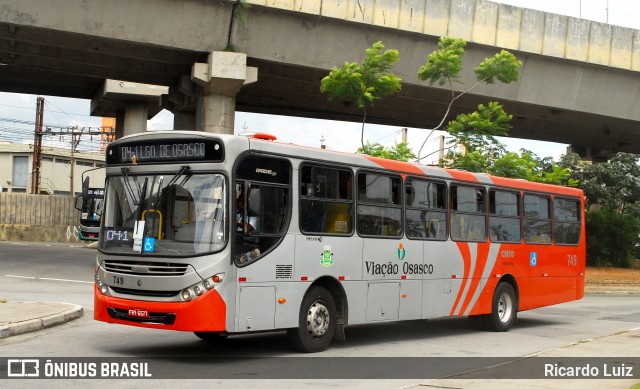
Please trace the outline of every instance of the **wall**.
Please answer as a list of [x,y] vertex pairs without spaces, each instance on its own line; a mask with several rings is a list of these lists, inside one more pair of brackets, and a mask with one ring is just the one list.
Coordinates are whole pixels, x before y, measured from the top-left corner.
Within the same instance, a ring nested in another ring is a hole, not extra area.
[[78,242],[77,230],[80,214],[74,207],[74,199],[70,196],[48,195],[37,195],[14,193],[0,193],[0,240],[9,241]]

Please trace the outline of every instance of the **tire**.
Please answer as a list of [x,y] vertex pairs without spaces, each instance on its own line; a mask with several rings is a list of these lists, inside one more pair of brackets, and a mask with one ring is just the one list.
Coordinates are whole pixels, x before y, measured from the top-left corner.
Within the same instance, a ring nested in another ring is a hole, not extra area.
[[287,333],[289,338],[293,345],[298,351],[310,353],[323,351],[328,348],[334,336],[336,329],[336,307],[333,297],[326,289],[317,286],[311,288],[305,296],[302,302],[299,317],[299,324],[298,328],[289,329]]
[[510,330],[514,324],[517,318],[517,300],[515,292],[510,283],[502,282],[495,288],[492,304],[492,312],[487,315],[483,315],[482,320],[485,329],[496,332],[505,332]]
[[214,343],[216,344],[221,343],[225,341],[227,336],[219,333],[217,332],[194,332],[195,335],[202,340],[203,340],[210,343]]

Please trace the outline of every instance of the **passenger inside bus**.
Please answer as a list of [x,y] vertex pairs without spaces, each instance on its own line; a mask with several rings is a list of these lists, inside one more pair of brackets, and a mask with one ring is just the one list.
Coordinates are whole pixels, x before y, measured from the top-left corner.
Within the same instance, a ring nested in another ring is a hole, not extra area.
[[242,263],[249,262],[260,255],[259,242],[259,238],[249,236],[260,231],[260,219],[258,215],[259,207],[259,189],[255,187],[255,190],[251,189],[249,199],[250,206],[248,210],[245,205],[244,185],[239,185],[239,189],[236,204],[236,243],[237,247],[236,252],[239,253],[236,257],[237,263]]

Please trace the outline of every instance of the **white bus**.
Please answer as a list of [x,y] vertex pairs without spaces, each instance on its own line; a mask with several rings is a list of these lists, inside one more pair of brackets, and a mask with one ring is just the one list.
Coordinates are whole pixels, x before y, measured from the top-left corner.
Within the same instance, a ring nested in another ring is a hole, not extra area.
[[495,331],[509,331],[516,319],[516,312],[582,298],[584,290],[585,247],[584,200],[581,190],[406,163],[280,143],[267,136],[247,137],[178,131],[127,136],[108,145],[104,208],[95,273],[95,320],[149,328],[188,331],[207,341],[216,342],[230,335],[285,329],[297,350],[315,352],[326,349],[334,338],[343,340],[346,325],[467,315],[476,326]]

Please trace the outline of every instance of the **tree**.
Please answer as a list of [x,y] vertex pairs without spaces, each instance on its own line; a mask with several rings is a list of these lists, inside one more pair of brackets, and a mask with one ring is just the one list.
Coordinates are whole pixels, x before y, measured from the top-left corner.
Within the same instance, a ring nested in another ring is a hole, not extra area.
[[[451,92],[451,98],[442,119],[438,125],[431,129],[429,133],[418,152],[419,159],[423,149],[430,136],[444,125],[453,105],[459,98],[468,93],[483,83],[492,84],[498,81],[505,83],[510,83],[518,80],[520,75],[519,68],[522,64],[514,55],[504,49],[491,58],[487,58],[474,69],[477,81],[472,87],[462,92],[455,92],[454,83],[461,83],[460,74],[462,67],[462,58],[466,44],[463,39],[447,37],[441,37],[438,45],[439,49],[429,55],[426,64],[420,67],[417,75],[420,80],[427,81],[432,85],[436,83],[441,86],[448,85]],[[487,138],[488,143],[493,144],[497,143],[493,137],[507,135],[511,116],[505,113],[501,105],[494,101],[486,106],[480,104],[477,111],[470,114],[460,114],[444,128],[463,144],[467,152],[481,151],[477,149],[488,145],[481,138]]]
[[[574,167],[573,176],[581,182],[579,186],[585,193],[588,207],[595,204],[616,211],[622,214],[630,213],[636,217],[640,217],[640,155],[625,153],[616,153],[609,162],[589,164],[578,164]],[[570,157],[575,161],[575,156],[569,156],[562,162],[566,164],[570,163]]]
[[360,153],[372,156],[401,161],[408,161],[411,159],[415,159],[416,156],[406,142],[398,143],[391,147],[386,147],[379,143],[370,144],[368,141],[364,148],[359,148],[357,153]]
[[626,153],[617,153],[608,162],[591,164],[582,162],[577,154],[570,154],[563,157],[560,163],[560,167],[569,171],[574,179],[579,180],[578,186],[585,192],[587,210],[586,226],[587,234],[587,264],[594,266],[611,266],[630,267],[639,254],[638,249],[640,245],[640,156]]
[[510,152],[504,154],[497,159],[488,167],[487,171],[491,174],[502,177],[526,179],[530,181],[537,182],[568,186],[577,186],[578,181],[572,178],[570,169],[554,162],[552,158],[548,157],[541,159],[529,150],[521,149],[519,154]]
[[605,208],[599,211],[588,211],[586,220],[587,228],[587,264],[593,266],[610,266],[630,268],[637,255],[636,249],[639,242],[640,230],[640,219],[629,215],[622,214],[611,209]]
[[357,107],[364,110],[361,134],[361,142],[363,151],[367,149],[364,142],[364,128],[368,107],[373,107],[375,101],[383,97],[401,91],[401,79],[392,72],[393,64],[400,58],[397,50],[386,50],[382,42],[378,41],[365,51],[365,58],[362,65],[356,62],[345,62],[342,67],[334,67],[327,76],[322,79],[320,89],[322,93],[328,93],[329,101],[339,98],[353,98]]

